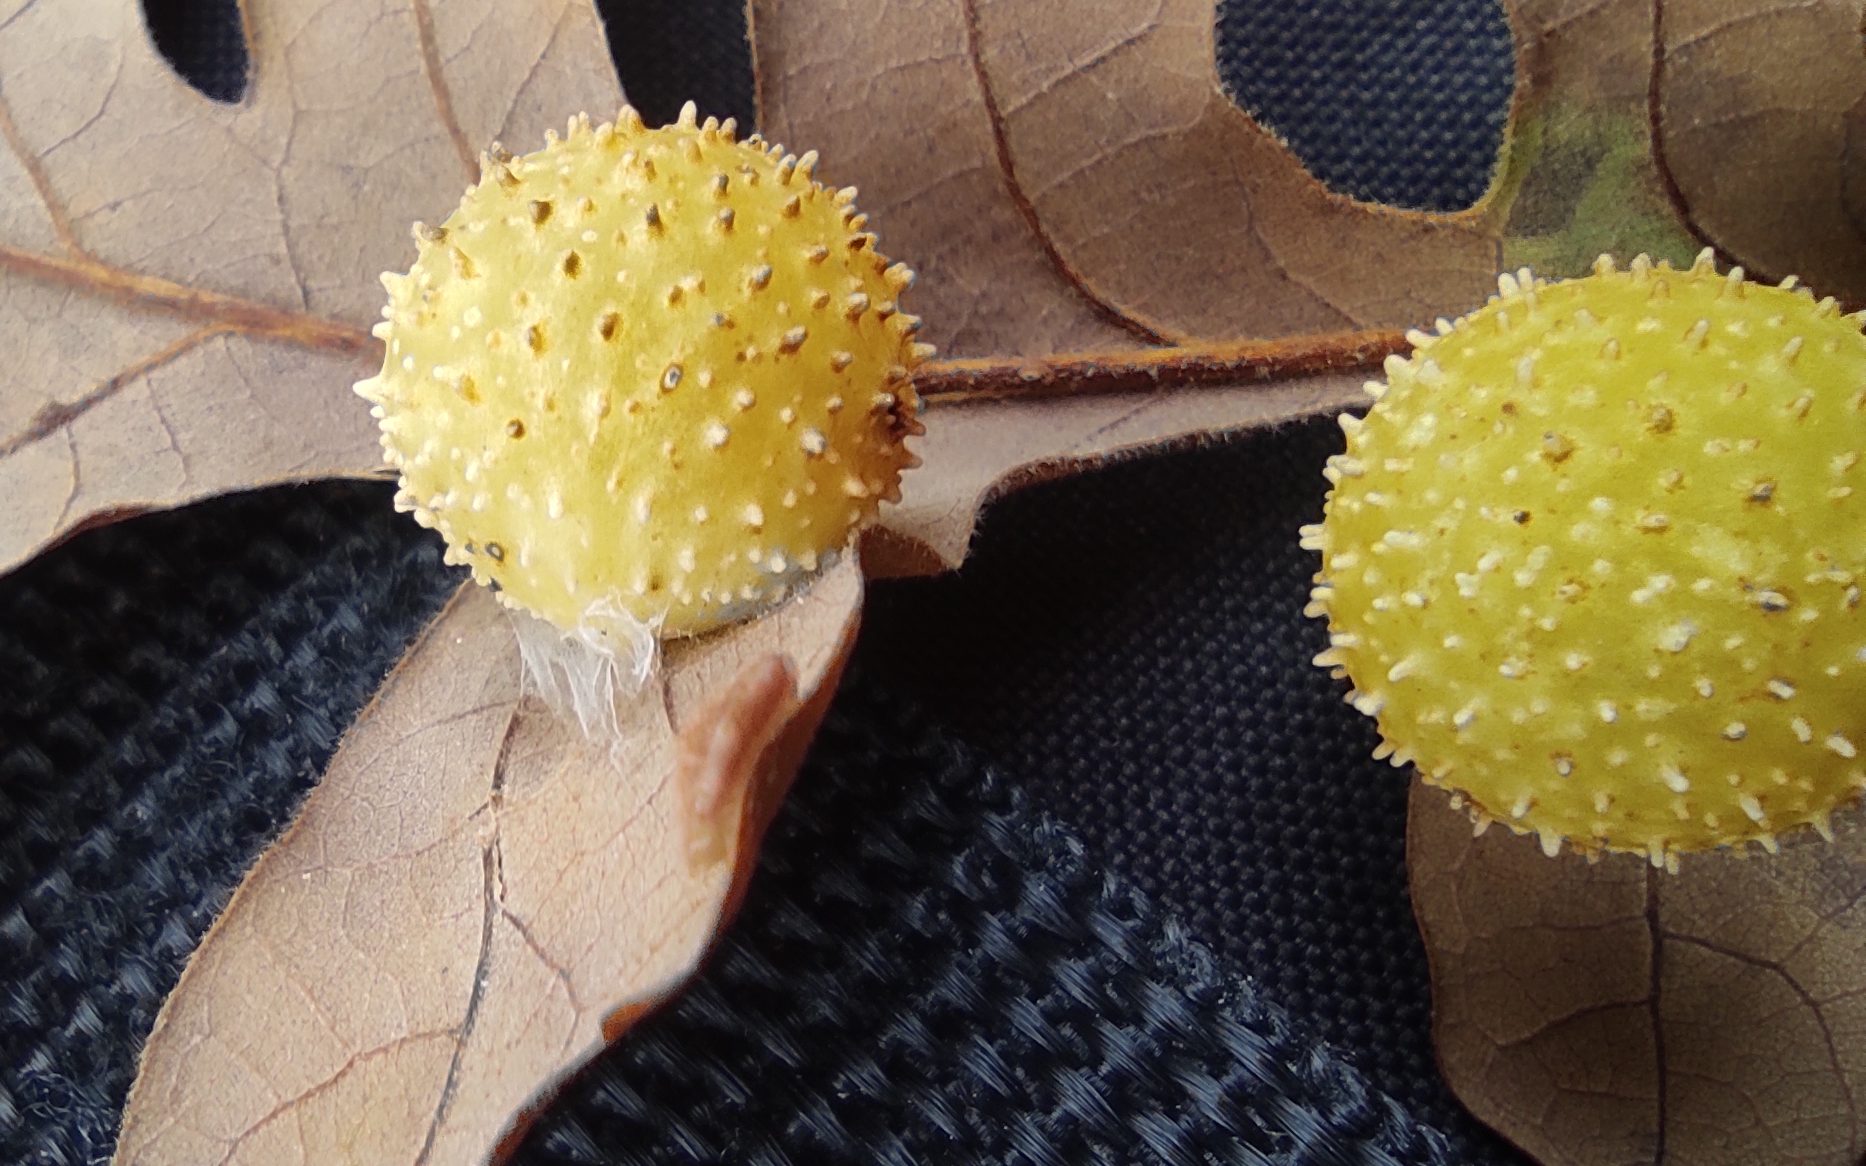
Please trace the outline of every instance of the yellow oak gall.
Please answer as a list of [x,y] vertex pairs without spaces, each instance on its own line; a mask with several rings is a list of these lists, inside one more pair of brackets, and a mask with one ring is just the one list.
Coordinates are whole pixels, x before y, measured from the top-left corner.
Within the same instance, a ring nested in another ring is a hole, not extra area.
[[881,256],[849,189],[831,190],[814,179],[815,154],[794,157],[756,137],[737,142],[731,121],[699,123],[690,104],[676,125],[650,130],[631,109],[599,127],[581,115],[536,153],[516,158],[496,149],[482,157],[482,177],[441,227],[416,226],[418,257],[409,273],[384,276],[390,300],[375,334],[387,345],[382,373],[357,385],[380,420],[384,452],[401,477],[397,504],[445,537],[448,562],[465,564],[503,600],[567,631],[602,634],[645,623],[668,635],[700,634],[774,603],[837,555],[898,491],[901,472],[917,463],[903,441],[920,430],[912,373],[932,350],[915,339],[918,321],[900,308],[913,273]]
[[1773,850],[1778,834],[1805,825],[1827,833],[1831,814],[1866,786],[1866,616],[1860,605],[1866,574],[1866,344],[1858,319],[1792,285],[1764,286],[1714,270],[1708,251],[1686,272],[1639,257],[1624,271],[1604,257],[1591,276],[1557,283],[1508,274],[1486,307],[1413,339],[1411,356],[1390,358],[1365,420],[1345,415],[1346,451],[1330,460],[1326,519],[1302,534],[1323,559],[1309,613],[1327,617],[1331,644],[1316,661],[1352,681],[1351,702],[1379,722],[1381,754],[1454,791],[1478,821],[1538,833],[1545,850],[1636,851],[1671,867],[1680,853],[1755,842]]

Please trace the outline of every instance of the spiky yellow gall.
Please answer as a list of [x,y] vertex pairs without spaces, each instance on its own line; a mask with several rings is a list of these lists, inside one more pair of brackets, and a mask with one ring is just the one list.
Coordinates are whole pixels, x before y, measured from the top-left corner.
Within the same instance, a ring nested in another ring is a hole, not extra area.
[[1708,252],[1686,272],[1638,258],[1624,271],[1603,257],[1591,276],[1557,283],[1506,275],[1488,305],[1430,335],[1414,333],[1411,356],[1390,358],[1365,420],[1345,415],[1346,451],[1330,460],[1326,519],[1303,536],[1323,556],[1310,613],[1327,617],[1331,645],[1316,661],[1349,679],[1353,706],[1378,720],[1382,753],[1456,793],[1479,820],[1539,834],[1545,850],[1638,851],[1667,866],[1681,853],[1755,842],[1773,850],[1780,832],[1810,825],[1826,833],[1831,814],[1866,786],[1866,622],[1860,599],[1866,561],[1866,337],[1831,300],[1714,271]]
[[536,153],[516,158],[495,149],[482,159],[482,177],[441,227],[416,226],[418,257],[409,272],[384,276],[390,300],[376,332],[387,348],[382,373],[356,386],[379,417],[386,459],[400,472],[399,506],[445,537],[448,561],[465,564],[504,601],[569,630],[605,632],[605,623],[641,620],[668,635],[698,634],[774,602],[848,545],[916,461],[903,442],[919,430],[912,372],[931,350],[915,340],[918,321],[900,309],[912,272],[883,258],[850,189],[830,190],[814,179],[815,154],[794,157],[756,137],[737,142],[731,123],[698,122],[690,105],[676,125],[650,130],[631,109],[601,127],[580,116]]

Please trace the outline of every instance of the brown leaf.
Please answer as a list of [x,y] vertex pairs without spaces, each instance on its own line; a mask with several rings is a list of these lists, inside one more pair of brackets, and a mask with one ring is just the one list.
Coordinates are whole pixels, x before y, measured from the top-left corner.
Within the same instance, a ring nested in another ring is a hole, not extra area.
[[860,568],[850,557],[769,617],[705,639],[670,645],[658,679],[618,710],[626,750],[616,759],[519,692],[518,659],[511,625],[486,591],[469,584],[416,645],[351,733],[290,831],[255,867],[199,951],[157,1022],[127,1107],[117,1160],[127,1166],[296,1161],[368,1165],[485,1162],[519,1114],[690,972],[742,895],[759,839],[826,708],[855,633],[862,589]]
[[1547,1166],[1753,1166],[1758,1163],[1857,1166],[1866,1147],[1866,822],[1858,814],[1840,826],[1835,845],[1804,836],[1767,859],[1715,854],[1687,857],[1678,875],[1653,870],[1636,857],[1614,856],[1592,866],[1573,854],[1547,860],[1534,839],[1496,828],[1474,839],[1469,820],[1442,792],[1414,782],[1408,840],[1413,899],[1432,963],[1435,1038],[1445,1077],[1471,1110]]
[[475,150],[501,135],[530,142],[575,109],[613,109],[621,100],[590,0],[436,3],[431,0],[343,0],[312,6],[265,0],[242,4],[252,62],[247,93],[238,104],[219,104],[191,90],[150,44],[137,0],[21,4],[0,26],[0,330],[10,357],[0,409],[0,571],[79,528],[123,514],[277,481],[373,472],[380,459],[369,417],[349,396],[349,384],[381,360],[367,332],[383,301],[376,275],[406,262],[410,219],[446,214],[475,170]]
[[1847,0],[1808,3],[1779,0],[1667,0],[1659,10],[1660,51],[1653,81],[1661,157],[1692,228],[1735,260],[1777,278],[1793,273],[1828,294],[1855,301],[1866,299],[1866,160],[1866,55],[1861,48],[1861,4]]
[[[1094,21],[1049,0],[959,0],[855,9],[840,0],[753,0],[752,27],[762,129],[768,137],[821,151],[826,175],[858,186],[888,249],[921,271],[913,302],[930,342],[956,357],[1042,357],[1062,352],[1103,352],[1115,362],[1148,345],[1406,325],[1481,303],[1495,272],[1496,244],[1485,214],[1429,215],[1361,204],[1328,192],[1273,138],[1223,96],[1215,70],[1213,0],[1181,0],[1098,12]],[[871,566],[891,574],[955,566],[963,556],[980,505],[1006,488],[1119,453],[1341,408],[1357,398],[1360,377],[1328,374],[1262,385],[1238,382],[1187,392],[1130,389],[1091,400],[935,400],[922,446],[927,466],[904,479],[905,500],[888,515]]]

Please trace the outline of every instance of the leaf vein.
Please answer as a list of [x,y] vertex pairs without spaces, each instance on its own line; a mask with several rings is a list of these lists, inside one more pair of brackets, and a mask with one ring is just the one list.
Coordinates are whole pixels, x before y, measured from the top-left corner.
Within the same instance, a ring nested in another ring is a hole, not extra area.
[[[0,461],[12,456],[22,449],[61,431],[70,437],[70,426],[93,409],[109,400],[134,381],[175,360],[215,336],[222,334],[223,328],[207,327],[188,334],[95,385],[90,391],[70,402],[48,402],[35,413],[24,429],[0,442]],[[173,444],[174,434],[158,406],[157,413]],[[73,446],[74,480],[76,476],[76,454]]]
[[64,248],[76,257],[86,254],[73,229],[68,211],[56,194],[38,156],[26,146],[3,90],[0,88],[0,135],[21,165],[49,219],[55,235]]
[[983,60],[976,0],[961,0],[968,56],[984,106],[1004,188],[1053,268],[1069,287],[1082,297],[1091,308],[1109,322],[1148,343],[1163,344],[1169,339],[1101,297],[1063,257],[1050,236],[1020,183],[1005,130],[1003,115]]
[[442,1126],[452,1106],[458,1086],[459,1073],[483,1004],[490,973],[495,922],[503,911],[501,884],[502,874],[502,847],[497,806],[503,795],[510,752],[519,724],[516,714],[510,719],[496,755],[489,784],[487,803],[493,810],[488,836],[483,845],[482,899],[483,903],[482,931],[465,1009],[455,1033],[455,1047],[424,1139],[413,1166],[422,1166],[429,1161]]
[[477,156],[458,120],[451,92],[443,72],[429,0],[411,0],[411,10],[415,21],[418,46],[423,70],[435,103],[437,115],[448,135],[470,180],[477,175]]
[[104,263],[83,254],[68,259],[0,244],[0,270],[78,289],[83,292],[214,326],[215,331],[238,332],[282,341],[307,348],[362,354],[377,343],[366,331],[343,322],[300,311],[282,309],[241,297],[183,284]]

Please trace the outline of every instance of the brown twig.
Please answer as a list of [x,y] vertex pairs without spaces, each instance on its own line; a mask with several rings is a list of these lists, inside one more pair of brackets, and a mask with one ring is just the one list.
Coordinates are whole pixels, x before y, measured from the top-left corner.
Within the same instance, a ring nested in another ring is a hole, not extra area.
[[1389,355],[1407,350],[1408,342],[1402,331],[1367,330],[1252,341],[1205,344],[1193,341],[1179,346],[1022,359],[958,359],[929,361],[914,374],[915,387],[928,404],[943,406],[1016,397],[1038,397],[1214,387],[1375,368]]

